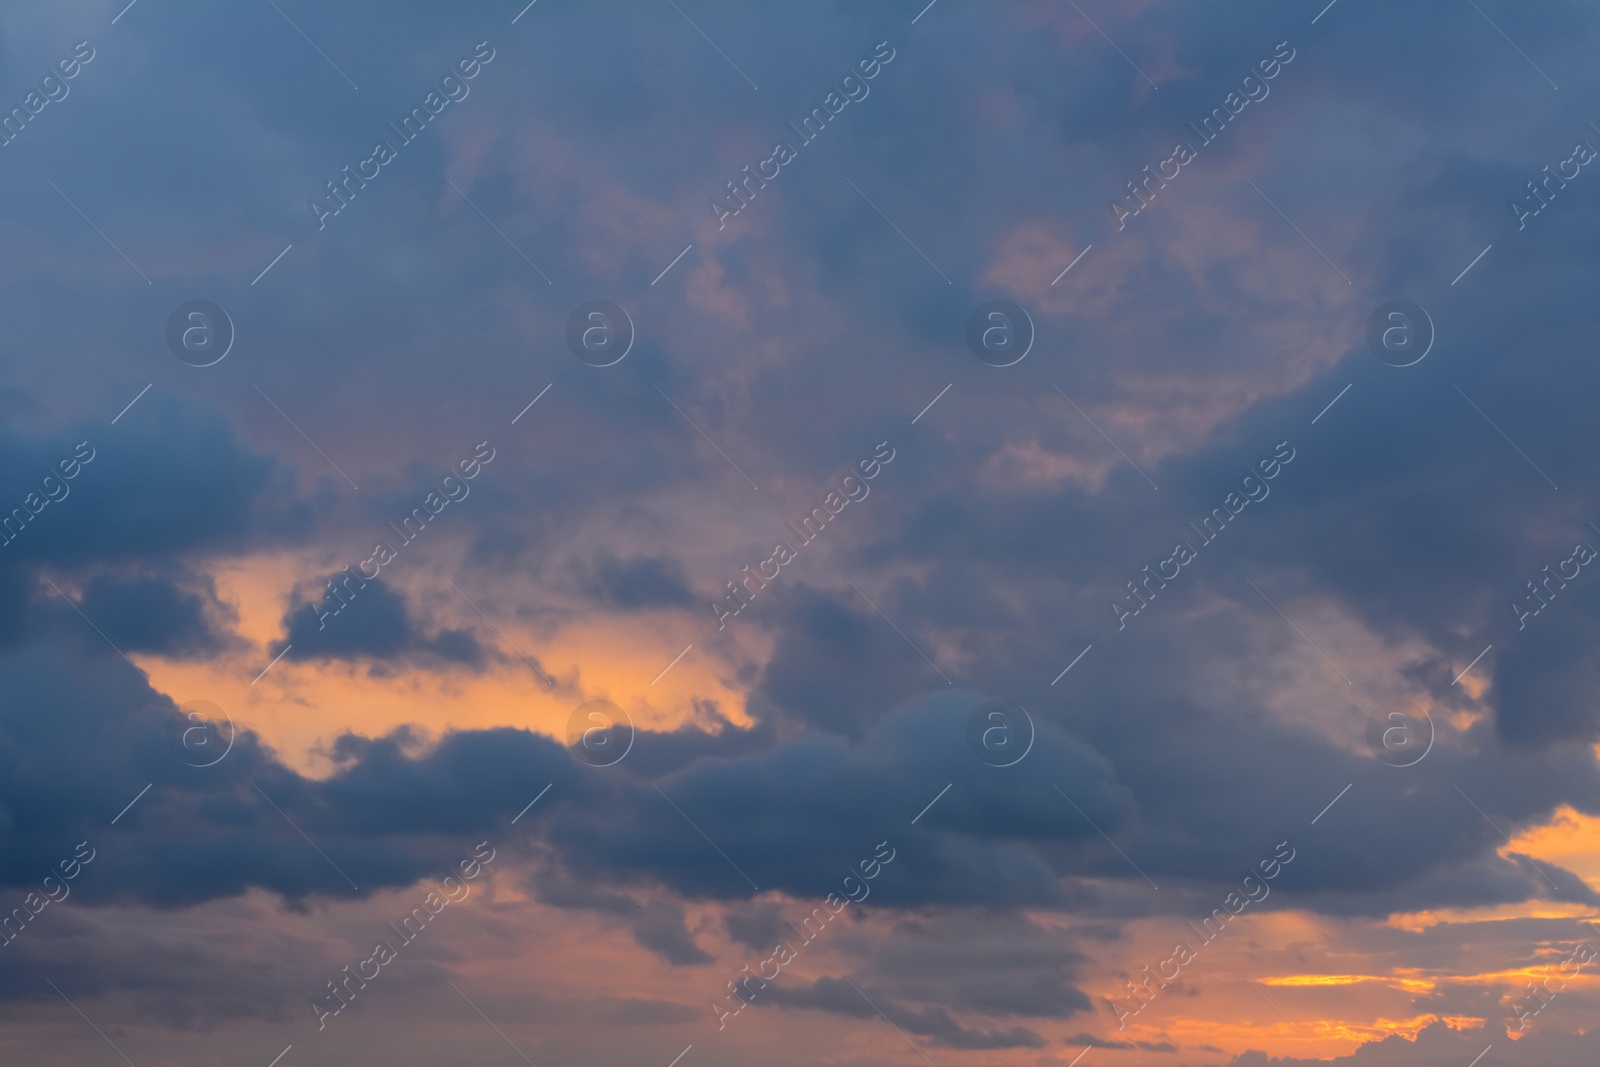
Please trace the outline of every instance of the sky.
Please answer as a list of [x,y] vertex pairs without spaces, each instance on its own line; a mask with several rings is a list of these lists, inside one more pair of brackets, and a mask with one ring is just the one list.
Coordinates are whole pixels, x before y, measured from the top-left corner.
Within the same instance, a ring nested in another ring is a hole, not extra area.
[[1600,282],[1600,9],[1579,2],[1308,0],[732,4],[724,2],[13,2],[0,21],[0,1058],[57,1065],[832,1067],[1562,1067],[1600,1055],[1600,514],[1595,289]]

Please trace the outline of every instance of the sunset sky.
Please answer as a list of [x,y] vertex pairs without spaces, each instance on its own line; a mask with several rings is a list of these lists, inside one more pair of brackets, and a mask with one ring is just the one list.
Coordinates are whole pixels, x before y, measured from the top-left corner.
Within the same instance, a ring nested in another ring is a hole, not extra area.
[[0,907],[0,1062],[53,1067],[1311,1067],[1561,1067],[1600,1060],[1600,473],[1600,304],[1600,7],[1574,2],[1321,0],[835,3],[62,0],[0,10]]

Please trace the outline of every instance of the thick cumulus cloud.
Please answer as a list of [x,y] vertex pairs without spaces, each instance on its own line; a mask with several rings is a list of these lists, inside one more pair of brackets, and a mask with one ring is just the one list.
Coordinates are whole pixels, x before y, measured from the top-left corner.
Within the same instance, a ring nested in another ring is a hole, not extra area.
[[[293,830],[284,814],[312,833],[332,814],[310,783],[282,767],[251,733],[240,731],[226,757],[213,767],[190,767],[170,741],[174,707],[115,653],[80,655],[57,647],[33,646],[8,653],[0,667],[5,679],[5,861],[0,868],[8,888],[22,894],[84,839],[97,851],[95,872],[112,871],[104,878],[85,878],[76,888],[82,901],[129,900],[168,908],[240,893],[257,885],[295,900],[313,894],[352,895],[358,893]],[[444,842],[425,843],[430,831],[421,827],[421,836],[396,850],[357,833],[333,846],[342,863],[367,881],[366,889],[406,884],[453,861]],[[111,828],[110,823],[138,796],[138,803]],[[76,749],[66,738],[97,739]],[[54,715],[40,718],[33,709],[54,708]]]
[[[913,816],[940,775],[959,774],[964,788],[941,813],[959,838],[905,864],[919,873],[883,890],[883,898],[903,904],[944,899],[1045,902],[1061,899],[1049,866],[1027,844],[1081,844],[1095,832],[1056,809],[1040,815],[1000,781],[974,772],[960,729],[973,698],[947,698],[901,713],[861,746],[804,738],[744,756],[717,756],[714,738],[705,756],[654,783],[582,765],[547,737],[512,729],[452,733],[421,754],[405,734],[374,740],[348,738],[333,750],[338,772],[322,781],[286,769],[245,730],[224,760],[205,768],[186,766],[168,738],[172,705],[111,650],[46,644],[13,651],[4,657],[7,860],[0,870],[9,887],[28,885],[58,850],[86,837],[104,841],[100,863],[119,874],[83,891],[84,899],[127,899],[166,907],[237,894],[255,885],[294,899],[321,893],[344,897],[409,882],[447,861],[443,844],[497,825],[524,805],[530,781],[550,783],[552,799],[527,816],[562,869],[599,884],[665,886],[685,896],[739,901],[757,891],[728,865],[708,865],[698,825],[763,886],[797,895],[822,893],[878,839]],[[1101,825],[1116,830],[1131,813],[1103,758],[1058,734],[1045,734],[1037,746]],[[109,836],[102,828],[148,784],[151,790]],[[295,827],[320,843],[326,857],[306,845]],[[33,714],[48,698],[57,715]]]
[[291,609],[282,620],[286,637],[274,653],[287,651],[288,658],[301,660],[336,659],[395,661],[414,658],[475,667],[482,666],[488,656],[471,631],[447,628],[431,634],[415,616],[403,596],[381,580],[366,581],[347,572],[329,576],[320,595]]
[[[1281,769],[1238,765],[1237,773],[1258,786],[1199,805],[1205,780],[1156,781],[1181,760],[1158,749],[1119,771],[1094,748],[1041,717],[1031,753],[1015,768],[988,767],[967,748],[967,727],[981,693],[932,696],[887,716],[858,743],[817,734],[741,752],[706,734],[702,754],[653,780],[581,764],[551,739],[514,729],[451,733],[428,749],[403,734],[370,740],[348,737],[332,751],[337,773],[322,781],[289,771],[247,731],[226,758],[211,768],[186,767],[168,739],[172,706],[109,648],[49,643],[11,652],[3,661],[7,749],[6,884],[21,888],[66,845],[92,837],[117,877],[84,887],[83,899],[128,899],[166,907],[232,895],[257,885],[296,900],[315,895],[350,896],[409,882],[447,862],[453,842],[492,829],[527,803],[530,782],[550,783],[552,796],[526,816],[551,865],[550,900],[570,905],[583,899],[555,888],[563,879],[617,890],[661,886],[682,897],[738,902],[766,890],[819,898],[881,839],[901,850],[894,877],[881,880],[872,899],[889,908],[947,905],[1090,907],[1097,895],[1072,883],[1080,876],[1166,883],[1179,897],[1131,904],[1138,911],[1191,908],[1285,837],[1296,842],[1296,865],[1278,884],[1288,898],[1320,910],[1377,914],[1407,906],[1493,903],[1539,896],[1595,903],[1593,891],[1558,866],[1497,859],[1498,833],[1471,805],[1514,826],[1531,822],[1566,794],[1592,789],[1592,767],[1546,763],[1515,784],[1466,756],[1438,753],[1436,774],[1395,820],[1395,784],[1358,767],[1360,791],[1342,801],[1338,832],[1297,830],[1324,794],[1291,787],[1296,745],[1285,742]],[[692,960],[691,942],[670,943],[671,913],[645,915],[660,950]],[[148,784],[153,786],[112,836],[100,828]],[[1452,779],[1473,782],[1473,799],[1436,787]],[[634,743],[645,754],[658,735],[642,730]],[[47,699],[60,712],[48,718],[31,713]],[[62,609],[54,625],[63,630],[75,621]],[[1306,812],[1285,809],[1298,793]]]
[[928,687],[930,671],[926,662],[858,599],[855,605],[802,584],[787,591],[766,620],[777,638],[774,655],[765,665],[750,706],[759,713],[782,715],[814,729],[859,738],[882,714]]
[[82,420],[66,430],[26,437],[9,430],[0,435],[4,499],[22,507],[30,494],[61,498],[45,505],[3,549],[9,562],[69,568],[90,562],[163,560],[188,554],[237,553],[303,535],[315,512],[295,497],[288,470],[271,455],[250,447],[218,412],[162,394],[147,395],[116,426]]
[[215,413],[160,393],[142,400],[145,409],[114,426],[87,422],[29,433],[0,428],[0,491],[9,508],[0,546],[0,582],[10,593],[0,607],[0,639],[24,637],[41,604],[58,596],[38,576],[56,575],[81,600],[88,619],[103,615],[107,636],[130,651],[183,656],[212,654],[229,644],[230,610],[217,601],[214,582],[194,564],[264,546],[294,544],[305,536],[317,511],[295,494],[289,470],[271,456],[252,449]]
[[9,425],[0,431],[0,490],[13,504],[0,544],[0,585],[7,591],[0,609],[0,635],[10,644],[46,635],[59,646],[43,650],[47,661],[56,650],[70,659],[91,642],[133,653],[199,661],[234,648],[235,608],[219,599],[215,579],[206,569],[219,558],[237,556],[257,548],[299,544],[312,526],[318,509],[296,495],[290,470],[273,456],[251,447],[218,412],[158,391],[121,414],[116,423],[82,420],[61,428],[55,420],[28,418],[26,430]]
[[228,645],[228,628],[235,614],[217,600],[214,582],[204,575],[98,574],[84,585],[80,607],[86,617],[95,621],[110,642],[128,653],[149,653],[186,658],[200,658],[219,652]]

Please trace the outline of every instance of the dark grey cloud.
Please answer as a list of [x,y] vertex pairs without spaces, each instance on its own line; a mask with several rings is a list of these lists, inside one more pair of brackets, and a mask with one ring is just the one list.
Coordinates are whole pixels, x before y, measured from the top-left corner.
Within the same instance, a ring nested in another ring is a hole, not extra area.
[[184,658],[201,658],[219,651],[230,644],[231,628],[236,614],[217,600],[214,582],[206,576],[183,575],[173,576],[134,573],[130,575],[97,575],[85,584],[79,607],[111,641],[126,653],[147,653]]
[[593,571],[584,584],[587,592],[603,603],[623,609],[634,609],[654,607],[687,607],[696,599],[688,586],[686,574],[681,564],[671,558],[639,556],[624,560],[609,554],[603,554],[596,560]]
[[[61,499],[44,507],[3,551],[18,563],[72,567],[94,562],[167,560],[181,555],[236,554],[258,545],[291,542],[305,535],[316,511],[296,497],[288,470],[273,456],[250,447],[217,411],[152,392],[114,427],[102,422],[79,422],[68,431],[38,436],[0,435],[0,453],[6,456],[3,490],[8,507],[23,506],[30,491],[49,497],[42,478],[53,471]],[[67,480],[62,464],[69,463],[76,473]]]
[[44,621],[39,608],[60,599],[44,579],[55,580],[58,588],[80,586],[83,613],[126,651],[195,657],[217,652],[230,644],[231,610],[217,601],[213,580],[203,570],[207,561],[262,546],[298,544],[314,524],[318,506],[297,496],[288,470],[272,456],[254,450],[216,413],[161,393],[140,399],[148,422],[79,422],[66,429],[0,430],[0,495],[9,522],[0,538],[0,585],[10,592],[0,604],[0,640],[19,640]]
[[[1021,1026],[1000,1030],[963,1027],[947,1009],[940,1007],[911,1008],[886,997],[882,991],[861,991],[843,979],[821,977],[807,985],[791,989],[780,984],[764,991],[772,1004],[808,1008],[865,1019],[876,1017],[879,1010],[895,1025],[930,1040],[937,1046],[960,1049],[1041,1048],[1046,1042],[1031,1029]],[[759,1005],[762,997],[759,993],[752,1004]]]
[[929,688],[931,670],[925,661],[854,593],[855,602],[840,599],[802,583],[776,590],[763,620],[779,640],[773,657],[765,666],[751,702],[758,712],[779,714],[816,729],[857,739],[886,711]]
[[731,907],[724,913],[723,924],[729,936],[749,949],[766,952],[790,935],[791,931],[785,922],[782,909],[773,902],[754,902],[747,905]]
[[[883,878],[874,899],[896,906],[956,898],[996,903],[1063,899],[1050,866],[1028,844],[1090,841],[1094,830],[1054,808],[1043,814],[999,780],[976,773],[960,732],[972,698],[948,697],[898,714],[861,746],[806,738],[737,756],[707,755],[652,783],[583,765],[547,737],[511,728],[450,733],[426,749],[406,730],[374,740],[346,736],[328,752],[337,772],[323,781],[284,768],[250,731],[241,731],[227,757],[212,767],[188,767],[167,745],[170,704],[109,647],[45,645],[10,651],[0,662],[0,678],[14,701],[5,721],[3,760],[14,769],[3,798],[10,835],[0,873],[13,889],[25,886],[74,842],[92,837],[109,878],[78,890],[89,903],[120,899],[174,908],[262,887],[293,901],[322,895],[357,896],[443,870],[461,839],[501,827],[548,784],[551,793],[522,822],[546,847],[554,871],[616,892],[662,886],[686,897],[741,901],[755,892],[730,864],[707,862],[705,832],[760,885],[803,896],[826,894],[885,838],[900,852],[894,878]],[[1037,748],[1076,784],[1079,800],[1105,828],[1119,829],[1128,804],[1097,755],[1061,737],[1046,733]],[[644,934],[660,950],[693,960],[692,941],[667,941],[670,915],[646,910]],[[908,824],[946,774],[960,782],[919,832]],[[151,789],[109,835],[103,827],[149,784]],[[27,714],[47,692],[56,713],[45,720]],[[930,830],[933,840],[914,847],[913,835]],[[70,750],[55,738],[90,739]]]
[[335,591],[319,590],[315,598],[292,609],[283,617],[285,637],[274,653],[287,648],[290,660],[359,659],[392,662],[407,659],[418,659],[477,667],[483,666],[489,655],[471,631],[447,628],[428,634],[403,597],[381,579],[369,581],[342,571],[329,577],[324,584]]
[[1178,1046],[1170,1042],[1128,1041],[1096,1036],[1088,1033],[1081,1033],[1065,1038],[1064,1043],[1068,1045],[1110,1049],[1115,1050],[1128,1050],[1139,1049],[1155,1052],[1178,1052]]
[[557,864],[544,867],[535,876],[534,885],[539,901],[556,907],[593,912],[614,918],[627,925],[637,942],[675,968],[711,962],[712,958],[698,944],[686,924],[686,910],[680,901],[666,898],[645,898],[608,888],[605,880],[579,877]]

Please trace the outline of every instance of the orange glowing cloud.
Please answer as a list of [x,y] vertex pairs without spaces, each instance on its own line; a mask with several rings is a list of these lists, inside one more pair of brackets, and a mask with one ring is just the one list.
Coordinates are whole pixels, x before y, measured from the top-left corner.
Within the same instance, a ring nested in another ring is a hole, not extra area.
[[[343,731],[377,737],[401,726],[418,727],[424,739],[447,731],[508,726],[536,730],[565,742],[569,716],[585,701],[602,697],[620,706],[639,729],[670,730],[694,721],[714,729],[706,714],[710,708],[735,725],[747,725],[741,692],[724,663],[694,648],[662,672],[683,649],[659,618],[643,613],[622,617],[599,616],[566,625],[554,634],[539,633],[510,619],[496,621],[500,631],[486,630],[473,610],[456,601],[449,624],[472,627],[499,658],[480,672],[460,665],[398,666],[392,670],[362,662],[281,660],[262,673],[271,658],[270,643],[281,640],[286,591],[314,569],[301,559],[277,555],[234,562],[215,572],[219,597],[236,611],[247,647],[204,662],[138,656],[154,687],[180,704],[202,698],[221,706],[239,727],[254,730],[289,765],[306,774],[327,774],[332,767],[317,754]],[[534,650],[559,683],[552,690],[539,681],[516,650]],[[451,606],[448,589],[431,601]]]

